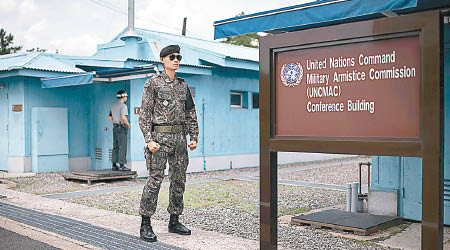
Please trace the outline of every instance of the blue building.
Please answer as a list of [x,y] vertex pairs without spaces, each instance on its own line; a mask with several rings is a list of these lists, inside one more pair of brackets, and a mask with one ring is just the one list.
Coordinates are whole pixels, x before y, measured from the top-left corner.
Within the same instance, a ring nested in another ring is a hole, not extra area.
[[[158,58],[160,49],[170,44],[180,44],[183,60],[177,74],[186,80],[194,96],[200,130],[198,149],[190,153],[189,172],[255,166],[259,166],[259,155],[258,58],[258,50],[211,41],[147,30],[137,29],[137,37],[127,37],[124,30],[108,43],[99,45],[94,56],[72,56],[44,53],[25,53],[0,56],[0,170],[12,172],[38,172],[76,170],[109,169],[112,144],[112,127],[107,118],[110,106],[116,101],[115,94],[119,89],[125,89],[129,94],[128,103],[130,124],[128,158],[129,166],[141,176],[147,176],[143,151],[145,144],[137,122],[143,88],[146,78],[164,69]],[[324,155],[285,153],[279,163],[334,157]]]

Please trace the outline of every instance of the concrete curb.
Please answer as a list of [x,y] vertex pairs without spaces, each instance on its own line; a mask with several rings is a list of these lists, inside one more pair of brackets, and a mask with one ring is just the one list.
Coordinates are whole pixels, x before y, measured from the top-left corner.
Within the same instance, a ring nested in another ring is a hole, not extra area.
[[0,178],[14,178],[27,177],[31,177],[36,176],[36,173],[14,173],[4,172],[0,172]]

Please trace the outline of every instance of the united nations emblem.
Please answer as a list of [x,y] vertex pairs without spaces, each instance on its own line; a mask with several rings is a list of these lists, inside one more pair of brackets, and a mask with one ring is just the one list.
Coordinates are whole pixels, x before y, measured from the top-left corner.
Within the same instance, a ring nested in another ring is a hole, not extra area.
[[302,79],[303,75],[303,69],[300,63],[296,62],[298,63],[293,63],[285,64],[282,66],[280,75],[283,85],[287,87],[294,87],[299,85]]

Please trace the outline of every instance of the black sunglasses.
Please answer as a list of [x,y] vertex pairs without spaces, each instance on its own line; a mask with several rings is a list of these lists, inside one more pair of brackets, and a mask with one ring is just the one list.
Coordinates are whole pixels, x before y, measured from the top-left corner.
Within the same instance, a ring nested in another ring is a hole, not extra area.
[[182,56],[181,55],[177,55],[171,54],[170,56],[169,54],[169,58],[172,62],[175,58],[179,61],[183,60],[182,59]]

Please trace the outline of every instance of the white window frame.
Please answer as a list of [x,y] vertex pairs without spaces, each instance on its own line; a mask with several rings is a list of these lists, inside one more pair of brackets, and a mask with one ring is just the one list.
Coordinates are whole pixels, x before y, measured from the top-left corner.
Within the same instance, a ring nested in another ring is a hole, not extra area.
[[[230,94],[230,105],[232,109],[243,109],[243,93],[231,91]],[[232,105],[231,102],[231,96],[234,95],[239,95],[240,97],[240,105]]]

